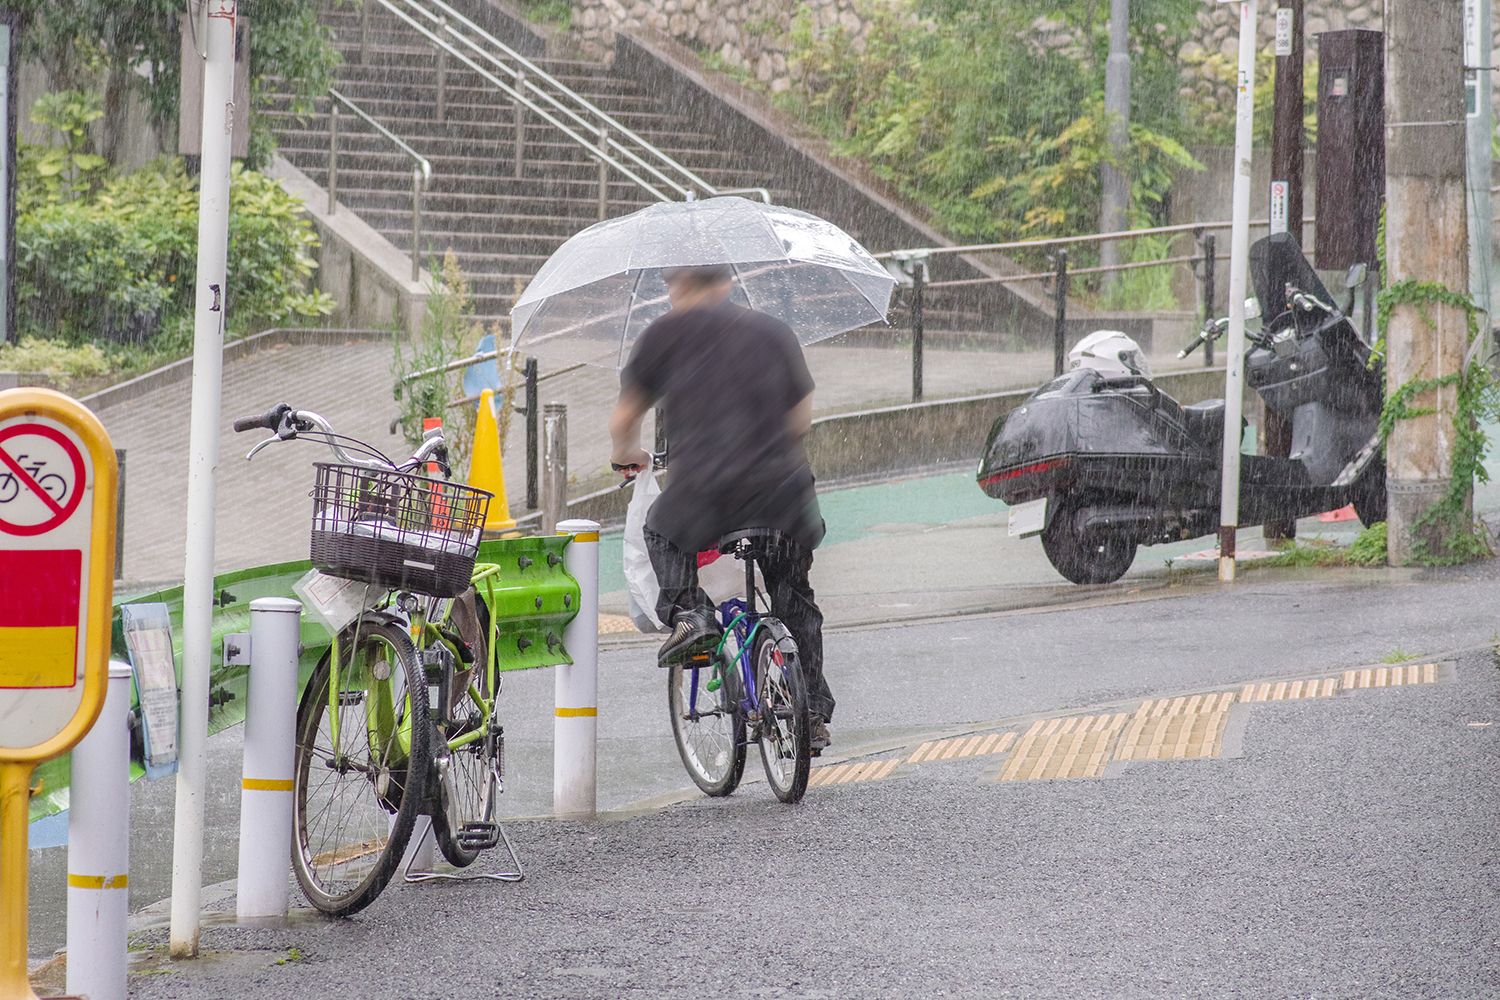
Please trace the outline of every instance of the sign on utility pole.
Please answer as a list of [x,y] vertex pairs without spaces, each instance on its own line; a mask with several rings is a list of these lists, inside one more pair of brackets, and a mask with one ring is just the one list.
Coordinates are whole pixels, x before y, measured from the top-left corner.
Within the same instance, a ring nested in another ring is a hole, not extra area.
[[173,959],[193,958],[198,954],[202,863],[215,531],[216,470],[221,419],[222,360],[227,298],[227,251],[231,150],[236,116],[246,117],[249,108],[235,108],[233,94],[236,0],[203,0],[199,43],[204,45],[202,136],[194,343],[186,521],[186,556],[183,593],[183,647],[178,771],[175,809],[172,900],[168,951]]
[[1229,321],[1226,360],[1225,417],[1221,477],[1221,506],[1219,540],[1219,579],[1226,582],[1235,580],[1235,545],[1238,522],[1242,406],[1243,402],[1248,242],[1250,208],[1256,36],[1258,0],[1240,0],[1239,43],[1232,221],[1229,296]]
[[100,712],[107,689],[113,578],[117,460],[109,437],[93,413],[76,401],[53,390],[28,388],[0,391],[0,999],[35,1000],[28,981],[28,820],[31,778],[37,764],[68,751],[89,731]]

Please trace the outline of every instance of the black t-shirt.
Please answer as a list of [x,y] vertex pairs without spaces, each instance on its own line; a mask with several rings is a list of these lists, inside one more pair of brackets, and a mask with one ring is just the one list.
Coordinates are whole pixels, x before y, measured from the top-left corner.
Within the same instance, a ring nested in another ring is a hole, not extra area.
[[687,552],[713,547],[722,534],[745,527],[772,527],[791,535],[807,548],[814,548],[823,536],[811,471],[802,444],[793,440],[788,425],[789,412],[815,387],[792,329],[772,317],[727,302],[668,314],[653,322],[639,337],[621,377],[623,386],[641,391],[652,402],[663,401],[669,451],[669,485],[650,510],[648,525]]

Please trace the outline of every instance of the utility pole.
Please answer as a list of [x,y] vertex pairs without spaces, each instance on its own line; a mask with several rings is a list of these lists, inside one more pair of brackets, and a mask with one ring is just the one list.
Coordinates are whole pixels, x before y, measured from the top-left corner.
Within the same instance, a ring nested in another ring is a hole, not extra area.
[[[1303,91],[1304,55],[1304,0],[1282,0],[1276,11],[1275,52],[1276,56],[1271,163],[1271,182],[1269,213],[1271,233],[1291,232],[1300,247],[1303,243],[1304,96]],[[1264,434],[1266,454],[1284,458],[1291,453],[1292,423],[1268,407],[1264,409]],[[1294,538],[1296,531],[1295,518],[1267,520],[1263,527],[1264,537],[1268,540]]]
[[1236,578],[1235,546],[1239,512],[1241,423],[1243,400],[1245,343],[1245,298],[1247,279],[1252,162],[1252,145],[1258,0],[1244,0],[1240,5],[1236,119],[1229,289],[1229,319],[1226,349],[1225,426],[1222,452],[1219,545],[1219,580],[1230,583]]
[[[1466,186],[1463,37],[1464,0],[1428,0],[1385,5],[1386,129],[1386,239],[1388,287],[1408,279],[1436,283],[1461,294],[1468,290],[1469,237]],[[1429,413],[1397,421],[1387,441],[1388,561],[1401,566],[1411,558],[1415,538],[1421,538],[1430,554],[1441,554],[1441,536],[1454,525],[1426,525],[1414,531],[1413,523],[1448,490],[1453,473],[1454,421],[1458,386],[1446,385],[1418,394],[1408,406]],[[1467,318],[1463,309],[1438,303],[1396,304],[1388,324],[1386,356],[1388,397],[1408,381],[1432,379],[1460,371],[1467,345]]]
[[1491,198],[1490,192],[1492,173],[1492,85],[1488,69],[1492,56],[1491,0],[1465,0],[1464,23],[1466,80],[1468,199],[1470,238],[1470,288],[1474,303],[1492,321],[1490,280],[1493,262]]
[[[1125,163],[1129,134],[1131,72],[1129,50],[1129,0],[1111,0],[1110,51],[1106,64],[1105,91],[1105,109],[1109,119],[1109,142],[1117,163]],[[1106,163],[1101,166],[1101,232],[1118,232],[1128,229],[1129,181],[1122,167]],[[1121,263],[1119,243],[1108,241],[1101,244],[1101,266],[1112,267]],[[1107,289],[1119,281],[1119,272],[1104,272],[1103,284]]]
[[204,0],[206,45],[202,115],[202,143],[195,304],[195,325],[186,521],[186,554],[183,594],[183,647],[178,771],[176,789],[169,952],[173,959],[194,958],[198,955],[206,773],[206,750],[214,579],[216,471],[221,420],[222,359],[227,297],[227,250],[232,136],[236,111],[233,100],[236,0]]

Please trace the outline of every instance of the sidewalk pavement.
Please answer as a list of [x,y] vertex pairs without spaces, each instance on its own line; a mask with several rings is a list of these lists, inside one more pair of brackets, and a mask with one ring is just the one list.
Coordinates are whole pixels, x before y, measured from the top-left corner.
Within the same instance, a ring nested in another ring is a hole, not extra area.
[[[659,673],[647,648],[607,651],[600,672],[601,808],[620,810],[593,822],[515,822],[509,826],[529,875],[521,885],[397,885],[351,921],[299,917],[283,927],[208,926],[204,962],[169,964],[159,958],[165,929],[144,932],[135,997],[280,997],[350,989],[370,998],[479,996],[1098,997],[1394,998],[1495,996],[1500,990],[1496,770],[1500,762],[1500,684],[1493,647],[1500,568],[1489,562],[1391,583],[1375,573],[1295,580],[1254,573],[1232,589],[1210,584],[1065,611],[1034,610],[935,623],[869,627],[830,634],[828,669],[839,702],[834,745],[801,806],[782,807],[757,780],[724,801],[670,794],[687,785],[667,731]],[[544,808],[550,779],[550,677],[518,675],[506,690],[513,761],[506,794],[508,816]],[[1410,655],[1399,686],[1368,687],[1346,670]],[[1316,696],[1262,702],[1259,681],[1317,679]],[[1006,771],[1021,746],[1032,765],[1092,776],[1030,779]],[[1193,759],[1134,759],[1121,741],[1147,748],[1150,733]],[[936,741],[977,734],[1011,751],[985,753]],[[226,877],[222,845],[210,845],[210,878]],[[1106,742],[1095,772],[1085,751]]]
[[[306,558],[313,462],[332,460],[327,448],[309,443],[285,443],[270,447],[249,464],[243,458],[264,433],[233,434],[232,419],[265,411],[279,401],[324,414],[339,432],[360,438],[400,460],[412,449],[387,427],[398,412],[392,393],[390,343],[355,341],[341,346],[285,345],[225,364],[219,441],[216,566],[220,571]],[[128,450],[124,574],[135,591],[181,579],[185,557],[182,523],[186,501],[190,381],[182,381],[104,410],[99,414],[116,447]],[[817,385],[817,415],[910,400],[910,352],[904,349],[817,345],[806,352]],[[612,482],[606,421],[619,389],[617,373],[589,367],[542,383],[541,401],[568,404],[570,492],[577,497]],[[1051,354],[929,350],[925,352],[926,396],[933,399],[1036,385],[1051,374]],[[513,516],[525,513],[524,419],[514,418],[506,442],[507,491]],[[649,416],[644,434],[649,441],[655,424]]]

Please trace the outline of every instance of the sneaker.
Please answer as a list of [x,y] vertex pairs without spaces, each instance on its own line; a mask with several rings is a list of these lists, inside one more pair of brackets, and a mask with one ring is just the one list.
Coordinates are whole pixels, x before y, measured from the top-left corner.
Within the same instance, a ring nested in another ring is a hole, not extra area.
[[826,722],[820,717],[814,716],[811,722],[809,744],[811,756],[820,756],[822,750],[831,745],[831,737]]
[[674,628],[672,633],[659,649],[658,655],[659,665],[665,667],[680,661],[684,662],[701,658],[706,662],[711,656],[713,649],[720,637],[720,629],[709,612],[702,610],[679,611],[674,617]]

